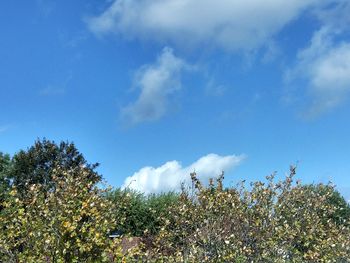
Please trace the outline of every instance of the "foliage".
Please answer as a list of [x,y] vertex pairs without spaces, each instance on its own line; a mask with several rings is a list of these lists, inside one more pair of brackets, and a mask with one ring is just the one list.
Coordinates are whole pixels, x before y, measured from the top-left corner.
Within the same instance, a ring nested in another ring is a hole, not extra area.
[[149,223],[146,229],[150,235],[156,235],[159,231],[163,225],[164,220],[167,220],[169,217],[168,209],[177,203],[179,199],[179,195],[174,192],[167,192],[169,193],[152,194],[147,197],[147,204],[149,212],[148,217]]
[[84,169],[80,170],[79,177],[64,169],[58,167],[52,170],[51,177],[56,186],[53,190],[46,192],[42,189],[46,185],[32,184],[29,189],[25,198],[20,194],[15,186],[11,188],[10,197],[4,204],[5,208],[0,217],[0,262],[100,262],[107,259],[108,251],[112,248],[108,236],[110,226],[113,219],[113,204],[103,197],[104,191],[97,189],[95,182],[91,181],[89,173]]
[[[0,154],[0,262],[45,262],[49,263],[74,262],[335,262],[350,262],[350,207],[332,184],[303,185],[294,179],[296,169],[291,166],[290,175],[282,181],[276,181],[275,175],[268,176],[266,182],[255,182],[247,186],[243,182],[229,188],[223,187],[223,173],[215,182],[212,178],[206,187],[198,179],[195,173],[191,174],[193,189],[182,189],[181,194],[173,193],[166,193],[158,195],[145,195],[128,189],[122,190],[99,189],[101,178],[94,170],[98,164],[89,165],[73,144],[65,143],[58,145],[50,141],[44,140],[36,142],[34,146],[26,151],[21,151],[11,159],[8,155]],[[114,230],[121,230],[125,235],[114,239],[108,237]]]
[[116,189],[108,193],[107,197],[114,203],[116,208],[115,213],[115,221],[117,224],[114,230],[133,236],[137,236],[139,237],[147,235],[156,235],[161,227],[164,219],[168,214],[168,208],[176,203],[178,199],[178,194],[171,192],[167,193],[146,195],[130,189]]
[[252,183],[249,189],[242,183],[233,188],[223,189],[222,183],[223,175],[219,178],[216,185],[211,181],[208,187],[204,187],[197,178],[196,174],[192,174],[192,179],[197,191],[192,195],[187,191],[183,190],[180,200],[169,209],[170,219],[166,220],[149,257],[156,261],[162,258],[169,262],[305,262],[347,262],[350,257],[350,228],[331,219],[331,217],[338,208],[336,204],[327,201],[335,192],[331,185],[319,185],[315,186],[318,191],[310,191],[298,182],[293,183],[295,168],[291,167],[291,175],[281,182],[274,183],[274,175],[267,177],[267,183],[259,182]]
[[[0,202],[4,200],[7,195],[7,193],[9,190],[10,186],[9,171],[11,168],[11,159],[9,155],[8,154],[4,154],[0,152]],[[0,207],[0,212],[1,210],[1,205]]]
[[71,175],[79,175],[80,170],[84,168],[87,175],[92,182],[96,182],[100,180],[100,176],[94,171],[98,164],[88,164],[82,154],[78,151],[73,143],[63,142],[57,144],[53,141],[44,139],[42,140],[37,140],[34,145],[27,150],[26,151],[22,150],[13,156],[13,164],[12,168],[9,172],[9,177],[13,180],[13,184],[21,194],[25,194],[31,184],[41,184],[46,191],[55,186],[54,185],[51,176],[54,168],[58,166],[66,170],[70,170]]
[[[345,224],[350,227],[350,205],[345,199],[334,187],[326,185],[316,185],[310,184],[312,185],[305,185],[304,187],[306,192],[311,192],[309,193],[315,192],[321,195],[325,195],[327,196],[326,201],[329,205],[336,207],[336,208],[333,213],[330,213],[329,218],[334,222],[338,224]],[[328,197],[327,194],[329,192],[331,193]]]

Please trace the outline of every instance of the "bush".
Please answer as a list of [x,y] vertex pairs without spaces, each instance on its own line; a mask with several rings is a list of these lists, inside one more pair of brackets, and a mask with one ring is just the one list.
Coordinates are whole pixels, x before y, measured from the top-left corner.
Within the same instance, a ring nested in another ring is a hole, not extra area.
[[183,189],[180,200],[169,209],[170,219],[164,220],[164,226],[160,232],[149,257],[156,261],[164,257],[167,261],[180,262],[349,262],[350,254],[350,230],[346,222],[339,222],[333,219],[335,212],[339,210],[338,204],[330,201],[335,191],[333,186],[320,184],[311,188],[303,186],[298,182],[293,182],[296,168],[292,167],[290,175],[284,181],[275,183],[274,175],[267,177],[267,182],[254,182],[248,189],[243,183],[232,188],[224,189],[222,184],[223,176],[218,179],[216,184],[211,180],[208,187],[204,187],[193,172],[192,179],[196,190],[193,195]]
[[[190,174],[195,188],[187,190],[183,188],[180,194],[172,193],[148,196],[128,190],[102,190],[97,186],[101,181],[92,180],[90,171],[83,166],[75,167],[73,171],[65,167],[57,166],[49,170],[50,188],[44,183],[31,183],[23,186],[26,190],[25,195],[14,185],[9,189],[8,197],[1,201],[2,210],[0,214],[0,262],[119,262],[350,262],[350,234],[348,206],[331,184],[305,185],[294,181],[295,168],[291,167],[290,174],[285,180],[276,182],[274,175],[268,177],[266,182],[256,182],[247,187],[243,182],[229,188],[223,187],[223,173],[216,181],[210,180],[208,186],[204,186],[197,178],[195,173]],[[109,234],[116,229],[124,231],[125,235],[119,238],[109,239]],[[128,237],[137,235],[141,237],[132,240]]]
[[103,197],[104,191],[97,188],[96,183],[89,180],[89,173],[82,169],[78,177],[75,170],[74,176],[69,172],[58,167],[52,171],[51,177],[54,188],[46,192],[45,185],[33,184],[29,187],[25,199],[14,186],[10,192],[10,197],[4,203],[4,209],[0,216],[0,262],[100,262],[106,257],[111,241],[108,237],[113,218],[113,204]]

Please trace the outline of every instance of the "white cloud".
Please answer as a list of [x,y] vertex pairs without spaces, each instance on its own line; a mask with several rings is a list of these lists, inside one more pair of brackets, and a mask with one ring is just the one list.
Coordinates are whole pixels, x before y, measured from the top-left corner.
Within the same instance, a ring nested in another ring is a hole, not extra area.
[[300,50],[297,55],[297,61],[295,66],[287,71],[287,80],[291,82],[303,80],[306,84],[306,88],[311,100],[310,101],[305,115],[308,117],[314,117],[334,108],[341,104],[347,99],[350,92],[350,43],[348,38],[350,17],[350,2],[347,0],[333,0],[331,5],[328,5],[323,8],[316,8],[314,13],[322,25],[319,30],[315,31],[311,39],[308,47]]
[[217,1],[209,0],[115,0],[112,5],[99,16],[88,19],[89,28],[98,35],[109,33],[117,33],[129,38],[135,38],[165,41],[182,45],[201,45],[206,44],[223,48],[227,50],[251,50],[263,46],[266,41],[280,31],[283,27],[296,18],[304,11],[313,6],[319,6],[331,0],[295,0],[291,1],[281,0],[247,0],[243,1],[235,0],[221,0]]
[[339,105],[346,99],[350,91],[350,42],[343,41],[338,43],[334,39],[342,32],[336,30],[328,25],[321,28],[319,31],[315,32],[308,47],[299,51],[297,58],[297,66],[288,72],[288,76],[291,81],[301,79],[306,81],[310,95],[312,96],[312,101],[308,107],[307,116],[313,116],[318,115]]
[[128,187],[145,193],[156,193],[174,190],[175,191],[180,189],[181,183],[190,184],[190,172],[196,171],[199,179],[205,183],[210,178],[216,177],[223,171],[227,171],[239,165],[245,157],[244,155],[236,155],[222,156],[215,154],[208,154],[187,167],[183,167],[178,161],[169,161],[159,167],[145,167],[136,172],[125,180],[122,187],[124,188]]
[[123,120],[129,125],[134,125],[143,122],[157,120],[162,117],[167,113],[170,100],[170,96],[180,89],[181,89],[181,72],[190,68],[183,60],[175,56],[171,48],[164,48],[161,54],[153,65],[146,65],[140,68],[137,73],[134,80],[135,84],[141,91],[140,95],[136,101],[122,109],[121,115]]

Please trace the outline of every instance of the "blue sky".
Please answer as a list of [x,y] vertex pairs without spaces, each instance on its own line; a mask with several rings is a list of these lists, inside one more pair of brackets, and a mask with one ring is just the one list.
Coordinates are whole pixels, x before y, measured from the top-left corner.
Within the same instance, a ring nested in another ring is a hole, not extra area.
[[350,200],[350,99],[350,2],[346,0],[293,0],[245,1],[223,0],[219,1],[199,0],[84,0],[68,1],[35,0],[29,1],[1,1],[0,6],[0,129],[0,150],[12,154],[33,144],[36,138],[73,141],[90,162],[101,162],[100,171],[112,186],[127,185],[146,192],[158,192],[176,188],[181,181],[187,180],[189,172],[196,170],[202,179],[217,175],[223,168],[226,172],[226,185],[241,180],[259,180],[276,170],[281,178],[291,164],[298,163],[298,177],[305,182],[334,182],[345,196]]

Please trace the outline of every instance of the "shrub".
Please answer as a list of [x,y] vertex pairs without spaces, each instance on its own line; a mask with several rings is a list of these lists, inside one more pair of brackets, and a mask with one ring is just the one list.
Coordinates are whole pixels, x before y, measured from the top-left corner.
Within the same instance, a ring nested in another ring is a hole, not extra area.
[[335,191],[333,186],[320,184],[312,188],[303,186],[298,182],[294,182],[295,168],[291,167],[290,175],[283,181],[275,183],[274,175],[267,177],[267,182],[255,182],[248,188],[242,183],[232,188],[224,189],[222,183],[223,175],[219,177],[215,185],[212,179],[208,187],[204,187],[197,178],[195,173],[191,174],[195,190],[194,195],[183,189],[179,202],[169,208],[170,219],[164,220],[164,225],[158,236],[150,255],[152,259],[156,261],[162,258],[175,262],[316,262],[347,262],[350,257],[350,230],[347,224],[340,223],[332,219],[334,214],[339,208],[337,204],[329,201]]
[[15,186],[11,189],[9,199],[4,202],[4,210],[0,217],[0,254],[1,262],[100,262],[106,258],[111,241],[108,237],[113,218],[113,204],[103,197],[104,191],[97,188],[96,183],[89,180],[89,173],[82,169],[79,176],[73,175],[68,171],[56,167],[50,176],[55,187],[49,191],[44,190],[45,186],[38,184],[31,184],[24,199]]
[[[98,186],[99,181],[91,180],[89,169],[75,167],[73,172],[69,169],[57,166],[50,171],[51,186],[48,190],[47,184],[33,183],[24,186],[27,190],[25,196],[14,186],[10,189],[8,197],[2,201],[2,210],[0,214],[0,262],[7,262],[144,262],[350,262],[350,237],[349,216],[345,211],[348,206],[331,184],[304,185],[294,180],[295,168],[291,166],[290,175],[282,181],[276,181],[274,175],[268,176],[266,182],[255,182],[247,186],[243,182],[229,188],[223,187],[223,173],[215,182],[212,178],[206,187],[198,179],[195,173],[191,174],[194,189],[183,189],[179,195],[174,193],[147,196],[128,190],[101,190]],[[112,240],[108,236],[111,231],[122,227],[126,235]],[[140,235],[140,238],[129,239],[130,235]]]

